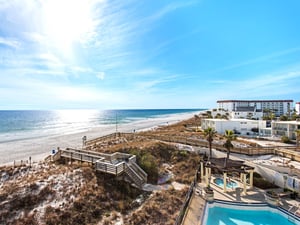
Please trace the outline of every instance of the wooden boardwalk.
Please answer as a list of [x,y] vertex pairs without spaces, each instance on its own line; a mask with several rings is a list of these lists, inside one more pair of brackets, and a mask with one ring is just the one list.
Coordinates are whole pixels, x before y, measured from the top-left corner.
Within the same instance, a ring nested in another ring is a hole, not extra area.
[[95,170],[110,174],[117,176],[124,176],[132,182],[136,186],[140,188],[147,182],[147,175],[136,163],[136,156],[134,155],[117,152],[112,154],[108,154],[91,151],[67,148],[65,149],[58,149],[55,155],[52,156],[52,159],[55,161],[61,158],[64,158],[72,160],[77,160],[82,162],[86,162],[90,163],[94,165]]
[[[210,147],[206,140],[193,137],[174,136],[166,135],[147,134],[141,133],[123,133],[117,132],[119,133],[114,133],[101,137],[92,140],[86,141],[85,146],[86,147],[92,146],[101,142],[111,140],[122,137],[130,140],[138,136],[140,136],[151,139],[164,141],[167,142],[184,144],[193,146],[204,147]],[[248,147],[235,147],[231,149],[232,154],[233,153],[243,154],[251,156],[258,155],[266,155],[270,154],[282,156],[289,158],[296,161],[300,162],[300,149],[297,149],[297,147],[289,146],[291,147],[283,146],[261,147],[246,146]],[[217,150],[225,152],[227,151],[223,144],[219,144],[213,142],[211,147]]]
[[[262,147],[258,147],[248,146],[246,147],[235,147],[231,149],[231,153],[236,153],[248,155],[266,155],[271,154],[278,155],[282,155],[293,160],[298,161],[300,162],[300,153],[299,149],[296,148],[298,147],[288,146],[284,146]],[[167,142],[177,143],[201,147],[209,147],[209,145],[207,141],[202,139],[199,139],[192,137],[172,136],[166,135],[148,135],[150,134],[142,136],[150,138],[152,139],[159,140]],[[213,148],[220,151],[227,151],[223,144],[212,143],[212,148]]]

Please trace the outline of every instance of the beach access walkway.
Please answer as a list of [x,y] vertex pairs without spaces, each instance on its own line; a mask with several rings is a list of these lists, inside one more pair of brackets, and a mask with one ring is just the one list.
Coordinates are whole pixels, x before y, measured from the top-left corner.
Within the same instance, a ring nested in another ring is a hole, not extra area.
[[75,160],[82,162],[86,162],[90,163],[94,166],[95,170],[105,173],[114,175],[119,177],[123,177],[125,180],[129,180],[132,184],[141,189],[145,183],[146,185],[147,179],[147,173],[141,168],[137,165],[136,160],[136,156],[129,154],[117,152],[112,154],[101,153],[93,151],[82,150],[69,148],[63,149],[58,148],[58,151],[52,155],[52,160],[56,161],[62,158],[69,159],[70,161]]

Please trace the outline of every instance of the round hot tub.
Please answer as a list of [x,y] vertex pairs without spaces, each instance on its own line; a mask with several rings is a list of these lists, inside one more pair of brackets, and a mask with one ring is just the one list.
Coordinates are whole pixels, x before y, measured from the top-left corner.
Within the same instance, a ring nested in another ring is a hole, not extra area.
[[[238,183],[232,180],[227,180],[226,185],[227,188],[236,188],[238,187]],[[224,182],[222,178],[216,178],[212,181],[217,185],[218,185],[218,186],[223,188],[224,186]]]

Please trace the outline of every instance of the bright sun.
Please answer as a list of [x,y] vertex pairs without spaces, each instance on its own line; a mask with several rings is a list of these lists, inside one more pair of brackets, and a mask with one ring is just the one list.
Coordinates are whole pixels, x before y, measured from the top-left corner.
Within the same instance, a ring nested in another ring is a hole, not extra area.
[[44,25],[44,29],[45,33],[54,45],[59,49],[65,53],[67,53],[72,49],[72,45],[76,42],[83,42],[88,34],[92,32],[93,26],[93,22],[91,12],[91,8],[90,1],[86,0],[47,0],[43,6]]

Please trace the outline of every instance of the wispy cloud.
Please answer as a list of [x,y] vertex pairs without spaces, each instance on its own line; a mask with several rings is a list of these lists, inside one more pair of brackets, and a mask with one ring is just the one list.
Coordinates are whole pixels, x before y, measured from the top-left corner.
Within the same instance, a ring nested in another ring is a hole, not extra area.
[[166,83],[169,83],[175,80],[177,80],[178,76],[174,75],[172,76],[170,75],[168,76],[164,74],[165,75],[161,75],[161,77],[159,77],[155,76],[154,78],[141,81],[135,82],[136,90],[139,91],[141,90],[149,92],[153,91],[153,89],[159,85]]
[[96,76],[98,79],[103,80],[105,77],[105,73],[103,72],[98,72]]
[[211,71],[209,72],[211,73],[222,72],[230,70],[235,69],[246,66],[253,65],[253,64],[266,62],[280,57],[295,53],[300,52],[300,47],[296,47],[294,48],[288,49],[276,52],[266,55],[261,56],[256,58],[241,62],[231,65],[221,68]]
[[22,44],[18,41],[14,39],[10,38],[8,38],[0,37],[0,46],[3,45],[9,47],[15,48],[16,49],[20,47],[21,45]]
[[181,1],[179,2],[173,2],[165,6],[159,10],[149,17],[147,19],[151,21],[153,21],[161,19],[165,16],[174,11],[179,9],[192,6],[199,3],[199,1]]
[[230,80],[220,80],[220,82],[213,81],[214,85],[214,92],[210,93],[217,99],[220,98],[224,99],[229,98],[231,99],[236,97],[244,99],[249,99],[249,95],[252,98],[261,98],[273,96],[288,96],[296,93],[300,95],[300,89],[296,87],[300,86],[300,70],[295,70],[293,71],[286,71],[279,73],[262,74],[262,75],[249,78],[250,79]]

